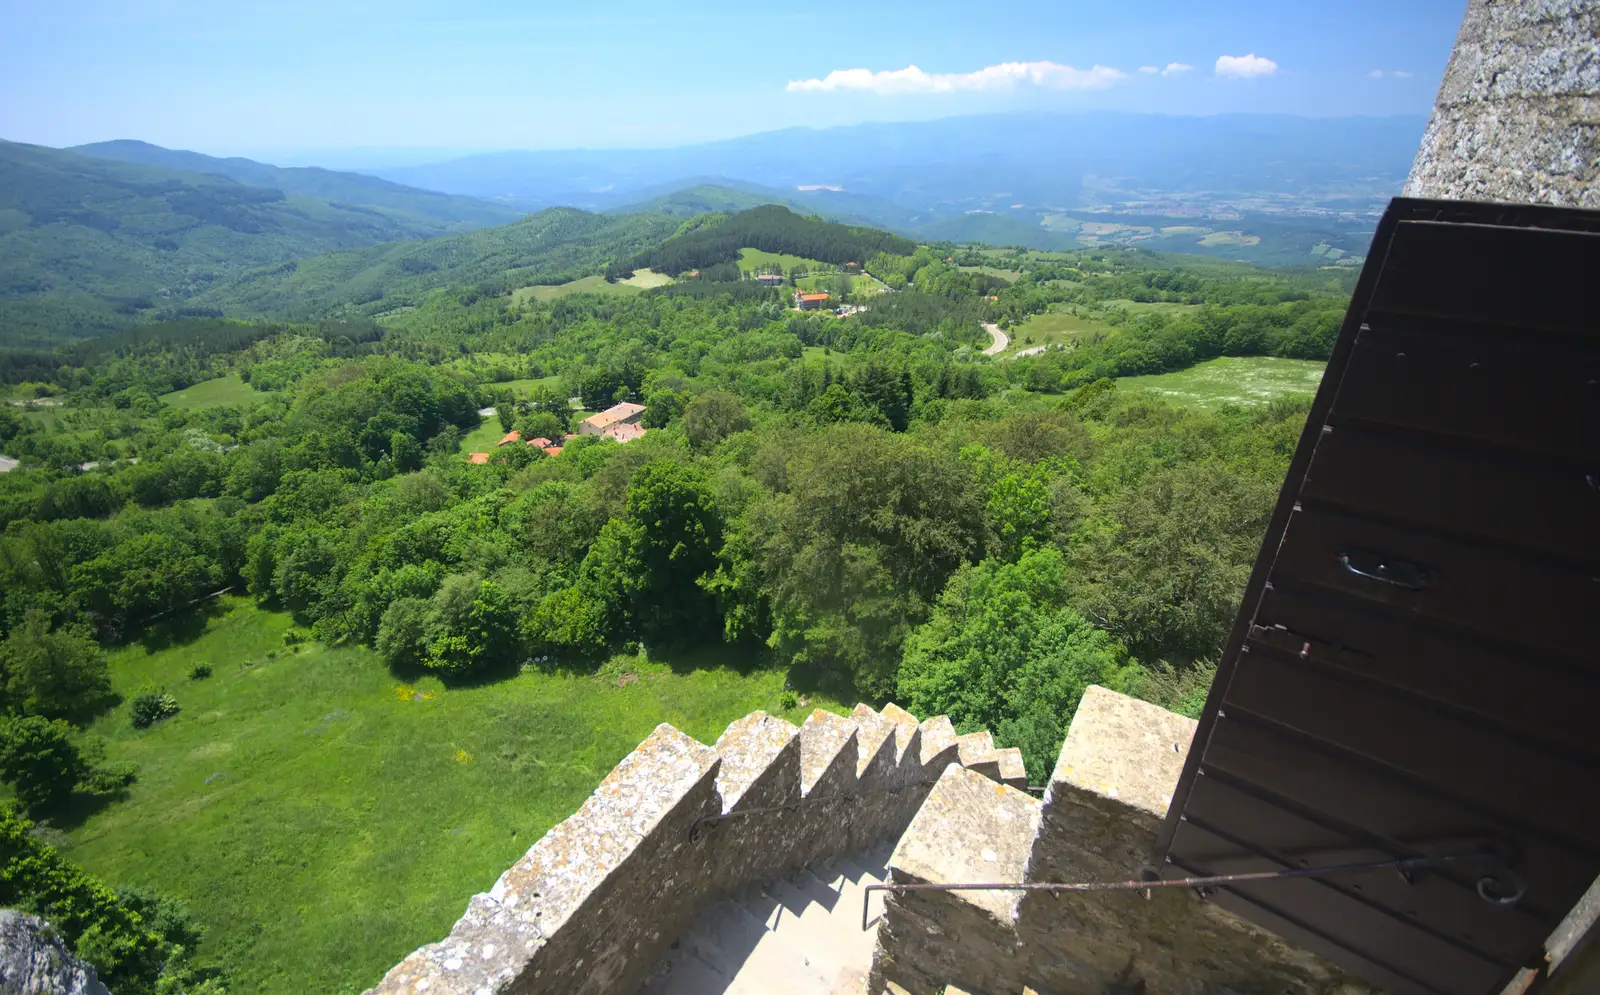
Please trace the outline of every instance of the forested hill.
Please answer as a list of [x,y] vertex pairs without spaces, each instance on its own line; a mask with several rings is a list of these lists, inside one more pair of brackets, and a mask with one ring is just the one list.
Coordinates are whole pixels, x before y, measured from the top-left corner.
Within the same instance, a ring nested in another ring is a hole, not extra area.
[[698,226],[630,259],[618,259],[605,272],[610,280],[626,276],[635,269],[647,267],[663,273],[675,274],[737,260],[741,247],[805,257],[839,265],[854,261],[863,263],[878,252],[908,257],[917,248],[911,240],[875,229],[841,225],[798,215],[783,206],[767,204],[720,219],[711,216]]
[[244,184],[312,196],[343,204],[383,209],[405,215],[416,223],[439,222],[440,234],[508,223],[525,215],[525,211],[489,201],[419,189],[362,174],[317,168],[284,168],[240,157],[220,158],[184,150],[174,150],[136,140],[117,140],[72,147],[66,151],[97,158],[226,177]]
[[225,177],[108,160],[37,146],[0,141],[0,320],[5,345],[34,345],[97,334],[138,321],[183,312],[197,293],[247,270],[321,252],[438,235],[455,229],[455,224],[386,208],[341,203],[272,187],[246,185]]
[[627,258],[666,239],[682,224],[681,219],[659,214],[637,214],[615,217],[566,208],[549,208],[514,224],[430,240],[391,243],[309,257],[246,273],[197,297],[197,303],[227,315],[288,318],[318,318],[335,314],[372,316],[419,305],[432,290],[449,287],[461,301],[469,304],[479,298],[503,295],[522,285],[562,283],[597,272],[613,259]]

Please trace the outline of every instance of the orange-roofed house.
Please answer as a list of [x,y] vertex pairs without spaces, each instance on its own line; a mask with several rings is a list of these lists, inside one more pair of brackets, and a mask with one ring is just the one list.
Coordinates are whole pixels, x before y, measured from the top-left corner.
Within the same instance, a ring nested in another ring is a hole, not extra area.
[[468,463],[476,465],[483,465],[487,464],[490,458],[490,454],[486,452],[473,452],[468,455]]
[[527,441],[527,445],[539,449],[547,456],[553,457],[557,455],[561,452],[563,447],[544,437],[535,437]]
[[618,423],[606,429],[602,435],[613,439],[619,443],[625,443],[633,441],[643,436],[647,430],[641,425],[636,423]]
[[830,298],[828,293],[818,292],[820,293],[796,293],[795,298],[796,307],[801,310],[811,310],[825,306]]
[[498,445],[503,446],[521,440],[520,430],[511,430],[499,441]]
[[579,426],[579,435],[604,435],[608,429],[616,425],[637,423],[641,419],[645,409],[643,405],[627,402],[621,402],[609,408],[584,419]]

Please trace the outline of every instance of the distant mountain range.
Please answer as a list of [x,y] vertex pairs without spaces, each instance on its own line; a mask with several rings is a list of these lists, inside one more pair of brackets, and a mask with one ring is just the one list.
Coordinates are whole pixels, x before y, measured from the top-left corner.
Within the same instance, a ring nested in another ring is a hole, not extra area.
[[1105,243],[1219,255],[1272,264],[1311,264],[1364,252],[1376,213],[1402,186],[1426,119],[1421,117],[1311,118],[1276,115],[1163,116],[1097,112],[1080,114],[993,115],[824,129],[790,129],[708,144],[657,150],[579,150],[480,154],[429,165],[371,170],[374,174],[408,185],[491,199],[529,209],[557,204],[614,212],[640,208],[680,213],[777,203],[834,220],[876,225],[911,237],[1063,249]]
[[189,151],[174,150],[136,140],[118,140],[71,147],[65,150],[85,156],[201,174],[222,176],[247,185],[278,189],[288,193],[307,195],[335,203],[382,209],[420,228],[428,229],[427,234],[441,234],[507,223],[528,213],[503,204],[408,186],[359,173],[335,171],[318,167],[284,168],[243,158],[217,158]]
[[370,170],[376,175],[412,186],[533,207],[559,204],[603,210],[649,198],[648,190],[667,184],[686,186],[708,177],[824,198],[832,192],[890,202],[918,217],[1021,203],[1038,208],[1084,208],[1152,194],[1251,197],[1273,195],[1336,203],[1393,195],[1405,178],[1425,122],[1423,117],[1309,118],[1279,115],[1188,117],[1097,112],[1078,114],[993,115],[820,129],[792,128],[720,142],[657,150],[510,151],[470,156],[436,164]]

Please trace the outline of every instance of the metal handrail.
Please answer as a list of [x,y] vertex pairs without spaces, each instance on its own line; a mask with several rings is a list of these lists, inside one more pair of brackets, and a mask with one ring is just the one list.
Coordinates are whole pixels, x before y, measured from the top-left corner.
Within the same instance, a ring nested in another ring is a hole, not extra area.
[[1112,882],[1057,883],[1053,882],[1015,882],[870,884],[864,888],[862,922],[863,931],[869,928],[868,907],[872,892],[997,890],[1057,893],[1084,893],[1141,891],[1148,901],[1154,888],[1194,888],[1204,897],[1211,888],[1241,883],[1321,877],[1337,874],[1395,870],[1406,876],[1416,871],[1453,864],[1487,861],[1499,865],[1498,871],[1510,880],[1513,886],[1508,892],[1504,882],[1491,874],[1479,879],[1476,886],[1479,896],[1492,904],[1507,906],[1516,904],[1525,894],[1525,885],[1517,875],[1504,866],[1504,859],[1496,853],[1475,852],[1282,870],[1164,879],[1151,866],[1144,869],[1147,879]]

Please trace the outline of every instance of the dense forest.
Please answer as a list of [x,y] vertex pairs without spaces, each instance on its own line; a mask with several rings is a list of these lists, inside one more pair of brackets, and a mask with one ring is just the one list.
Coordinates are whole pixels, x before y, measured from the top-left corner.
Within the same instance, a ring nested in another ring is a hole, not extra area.
[[[1101,683],[1192,714],[1199,706],[1308,407],[1304,395],[1253,405],[1191,405],[1120,384],[1118,378],[1182,369],[1216,356],[1326,358],[1347,298],[1341,274],[1258,270],[1116,250],[1046,253],[929,246],[766,208],[689,220],[553,210],[501,229],[310,257],[238,277],[205,297],[227,314],[147,323],[83,342],[0,350],[0,452],[22,462],[0,482],[0,776],[17,809],[0,820],[0,900],[50,914],[124,992],[213,995],[230,982],[195,956],[199,928],[159,893],[117,892],[64,861],[21,817],[49,822],[77,806],[120,803],[145,776],[86,731],[112,714],[150,730],[182,713],[183,688],[149,687],[120,701],[107,657],[230,591],[292,618],[298,632],[326,647],[361,647],[400,681],[439,678],[448,690],[516,680],[521,673],[607,674],[618,662],[720,649],[784,674],[786,708],[810,694],[899,704],[1021,748],[1035,784],[1048,773],[1083,688]],[[724,266],[745,247],[865,267],[849,317],[792,311],[784,296]],[[584,414],[626,399],[644,405],[643,438],[569,437],[557,456],[523,444],[494,445],[504,431],[561,440]],[[1035,355],[985,358],[986,321],[1023,336],[1045,327],[1071,329]],[[643,268],[702,277],[648,290],[602,282]],[[515,294],[587,277],[598,292]],[[219,391],[213,404],[178,400],[202,387]],[[492,453],[481,466],[465,458],[474,445]]]
[[879,253],[909,255],[917,247],[908,239],[873,229],[847,226],[798,215],[784,207],[769,204],[730,215],[704,215],[677,236],[631,258],[612,263],[605,271],[609,279],[625,278],[636,269],[647,268],[674,275],[736,260],[742,247],[803,257],[837,265],[865,260]]

